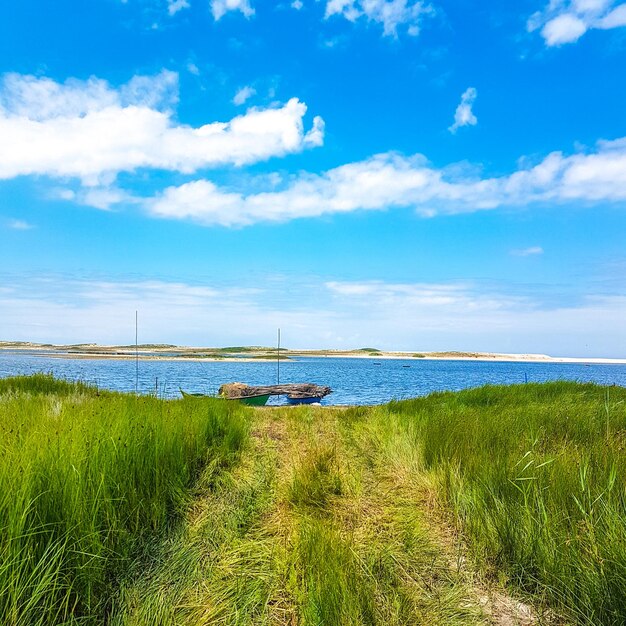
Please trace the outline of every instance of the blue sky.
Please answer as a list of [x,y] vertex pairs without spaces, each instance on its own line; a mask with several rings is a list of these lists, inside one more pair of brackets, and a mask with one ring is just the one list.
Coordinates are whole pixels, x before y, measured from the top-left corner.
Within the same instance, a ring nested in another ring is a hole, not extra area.
[[517,3],[389,0],[92,0],[81,2],[35,0],[6,6],[0,30],[0,340],[127,343],[134,339],[134,312],[139,309],[141,341],[199,345],[272,344],[278,326],[288,347],[375,347],[403,350],[474,350],[624,357],[626,344],[626,5],[614,0],[522,0]]

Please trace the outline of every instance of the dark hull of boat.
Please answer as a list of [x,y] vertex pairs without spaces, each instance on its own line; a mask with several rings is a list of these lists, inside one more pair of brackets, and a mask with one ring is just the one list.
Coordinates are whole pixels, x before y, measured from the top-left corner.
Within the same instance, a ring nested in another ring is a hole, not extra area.
[[287,402],[292,405],[303,404],[315,404],[321,402],[321,398],[317,397],[313,397],[293,398],[287,397]]

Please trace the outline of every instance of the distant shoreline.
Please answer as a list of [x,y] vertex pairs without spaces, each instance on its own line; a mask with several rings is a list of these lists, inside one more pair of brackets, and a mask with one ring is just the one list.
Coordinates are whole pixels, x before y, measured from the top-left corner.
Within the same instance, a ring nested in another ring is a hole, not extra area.
[[[134,359],[160,361],[214,361],[237,362],[276,362],[276,348],[249,346],[223,348],[179,346],[155,344],[139,345],[136,353],[135,346],[117,346],[89,344],[59,345],[5,341],[0,343],[0,351],[24,352],[34,356],[76,359],[125,360]],[[384,351],[370,348],[351,350],[297,350],[281,349],[281,363],[302,357],[341,358],[357,358],[375,361],[380,360],[405,359],[416,360],[454,360],[492,362],[578,363],[583,364],[626,364],[626,359],[590,357],[555,357],[543,354],[519,354],[455,351],[436,352],[424,351],[402,352],[398,351]]]

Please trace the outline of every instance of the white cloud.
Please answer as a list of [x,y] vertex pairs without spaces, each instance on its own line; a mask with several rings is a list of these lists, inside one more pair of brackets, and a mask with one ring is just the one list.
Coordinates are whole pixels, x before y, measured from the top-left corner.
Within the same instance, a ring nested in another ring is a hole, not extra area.
[[[401,346],[401,349],[438,350],[445,349],[479,351],[548,353],[557,356],[621,356],[626,348],[626,333],[622,323],[626,297],[622,294],[610,296],[586,294],[571,304],[555,306],[543,304],[540,299],[530,296],[515,296],[468,281],[438,284],[418,283],[388,283],[381,281],[342,282],[326,282],[326,287],[336,297],[332,308],[339,313],[340,322],[351,320],[352,330],[341,327],[352,338],[351,345]],[[615,337],[615,344],[611,344],[611,337]]]
[[233,103],[238,106],[243,104],[250,98],[256,94],[256,89],[250,86],[245,86],[238,90],[233,99]]
[[621,4],[607,14],[596,23],[596,27],[602,29],[609,29],[626,26],[626,4]]
[[124,203],[131,204],[138,201],[128,193],[113,187],[88,187],[76,193],[73,199],[79,203],[103,210],[108,210],[112,205]]
[[234,11],[240,11],[246,18],[250,18],[255,12],[251,5],[249,0],[211,0],[211,9],[215,20],[217,21],[223,17],[227,12]]
[[306,134],[304,138],[305,144],[312,147],[318,147],[323,145],[325,130],[325,123],[322,117],[315,115],[311,129]]
[[[471,288],[468,283],[411,283],[407,284],[399,283],[386,283],[381,281],[348,282],[336,281],[331,281],[324,284],[333,294],[353,298],[370,298],[376,301],[377,305],[399,303],[421,306],[441,307],[453,304],[462,305],[470,305],[469,308],[476,308],[480,300],[470,294]],[[500,297],[496,306],[500,308],[505,304],[519,303],[519,298],[504,300]],[[495,300],[491,298],[484,298],[483,303],[488,303],[488,307],[493,307]]]
[[542,255],[544,252],[543,248],[539,246],[532,246],[527,248],[521,249],[516,249],[511,251],[512,256],[516,256],[524,257],[531,256]]
[[257,287],[216,282],[206,283],[154,280],[77,279],[65,276],[0,276],[0,325],[6,338],[63,343],[91,342],[127,344],[134,340],[135,311],[139,310],[139,341],[148,343],[155,342],[213,346],[272,343],[276,329],[282,322],[293,328],[304,322],[317,338],[327,329],[331,313],[320,311],[317,317],[292,308],[278,309],[276,303],[286,301],[275,292],[270,299]]
[[302,125],[307,105],[294,98],[280,108],[254,109],[227,122],[214,122],[196,128],[174,122],[172,108],[178,100],[178,75],[172,72],[164,71],[153,77],[137,76],[119,89],[114,89],[105,81],[93,77],[86,81],[70,80],[62,84],[49,79],[11,74],[5,76],[0,87],[0,180],[22,175],[41,174],[56,177],[79,177],[85,184],[94,185],[113,178],[119,171],[133,171],[139,168],[154,168],[191,173],[201,168],[230,164],[239,166],[298,151],[322,144],[322,121],[316,117],[312,130],[306,134]]
[[188,0],[168,0],[168,12],[170,16],[174,15],[178,12],[186,8],[190,7]]
[[548,21],[544,26],[541,32],[548,46],[552,46],[575,42],[585,33],[588,27],[584,21],[572,14],[566,13],[558,16]]
[[302,9],[304,5],[302,1],[300,0],[293,0],[291,4],[291,7],[298,11]]
[[549,4],[543,11],[537,12],[529,18],[527,25],[529,31],[541,29],[541,34],[547,46],[557,46],[575,42],[590,29],[609,29],[626,26],[626,3],[615,6],[615,0],[550,0]]
[[187,65],[187,71],[193,75],[198,76],[200,75],[200,70],[196,64],[190,61]]
[[[129,344],[134,340],[135,310],[139,311],[139,342],[218,346],[272,343],[278,326],[291,347],[355,348],[365,345],[404,350],[479,350],[505,352],[543,352],[558,355],[622,356],[626,350],[626,330],[622,321],[626,298],[619,293],[609,297],[590,293],[567,305],[553,306],[536,297],[512,295],[505,290],[469,281],[434,283],[403,283],[369,280],[353,281],[308,279],[301,283],[290,278],[288,299],[284,297],[285,284],[263,281],[263,291],[245,284],[235,287],[229,284],[154,280],[77,279],[60,276],[5,276],[0,276],[0,324],[6,339],[66,343],[89,342]],[[310,292],[316,293],[314,301],[309,300]]]
[[422,155],[407,157],[392,153],[377,155],[363,161],[347,164],[317,175],[303,173],[291,179],[281,189],[249,194],[220,188],[208,180],[196,180],[177,187],[169,187],[156,197],[145,200],[145,208],[154,216],[176,219],[189,219],[205,225],[240,226],[262,221],[286,221],[291,219],[366,210],[384,210],[399,207],[413,208],[423,216],[464,213],[507,206],[523,206],[535,203],[554,204],[572,202],[587,204],[626,202],[626,138],[609,142],[600,142],[595,151],[567,156],[554,151],[533,167],[522,168],[506,176],[488,178],[476,176],[475,172],[456,166],[440,169],[432,167]]
[[69,201],[75,200],[77,195],[75,191],[70,189],[63,189],[63,188],[54,191],[52,195],[56,198],[64,200]]
[[382,281],[372,281],[352,282],[332,281],[325,284],[328,290],[343,301],[349,301],[354,306],[372,307],[377,312],[388,310],[394,312],[393,317],[398,318],[404,315],[413,322],[418,321],[432,329],[453,326],[467,329],[475,326],[479,319],[489,316],[496,317],[502,312],[535,308],[537,304],[531,298],[508,295],[483,289],[470,281],[443,283],[389,283]]
[[477,97],[477,90],[471,86],[462,94],[460,103],[456,109],[454,119],[454,124],[447,129],[452,133],[456,133],[457,129],[461,127],[470,125],[472,126],[477,124],[477,119],[472,110],[473,105]]
[[421,23],[423,16],[433,14],[433,8],[424,2],[420,1],[411,2],[410,0],[327,0],[325,14],[326,18],[336,15],[340,15],[351,22],[355,22],[362,18],[382,25],[384,34],[390,36],[397,36],[398,26],[406,25],[408,35],[415,36],[419,34]]
[[9,219],[7,222],[7,226],[12,229],[17,230],[29,230],[33,228],[33,225],[24,220],[18,219]]

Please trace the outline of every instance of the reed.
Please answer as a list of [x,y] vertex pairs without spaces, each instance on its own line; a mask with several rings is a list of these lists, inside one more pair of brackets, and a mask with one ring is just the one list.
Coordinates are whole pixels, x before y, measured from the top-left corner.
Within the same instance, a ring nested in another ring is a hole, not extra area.
[[[518,593],[535,607],[538,623],[552,623],[555,613],[569,623],[599,626],[626,623],[626,389],[565,382],[489,387],[392,403],[381,407],[248,409],[229,402],[206,399],[175,401],[111,393],[41,375],[0,381],[0,623],[17,626],[113,624],[127,626],[203,624],[443,624],[515,623]],[[492,606],[484,602],[492,585],[501,599]]]
[[139,397],[100,391],[88,385],[55,380],[51,376],[39,375],[0,380],[0,623],[15,626],[33,626],[57,624],[104,624],[121,580],[128,574],[130,564],[157,538],[164,536],[188,500],[188,490],[206,464],[226,465],[238,452],[245,440],[248,428],[246,413],[235,404],[214,400],[167,401],[153,397]]
[[510,582],[535,598],[545,598],[551,606],[581,624],[626,624],[626,389],[565,382],[511,386],[490,386],[458,393],[434,394],[426,398],[394,403],[385,410],[386,430],[400,424],[405,436],[420,453],[424,466],[436,476],[441,494],[470,543],[476,560],[488,573],[506,576]]

